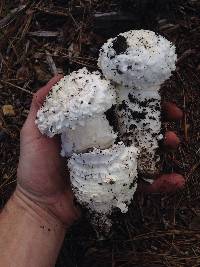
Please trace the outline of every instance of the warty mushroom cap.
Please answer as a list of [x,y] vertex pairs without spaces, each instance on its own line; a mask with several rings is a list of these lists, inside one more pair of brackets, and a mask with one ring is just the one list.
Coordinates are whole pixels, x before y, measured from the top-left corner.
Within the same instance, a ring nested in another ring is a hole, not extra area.
[[91,152],[80,154],[73,154],[68,163],[72,188],[79,203],[87,207],[91,212],[107,216],[112,212],[113,208],[118,207],[123,213],[127,212],[131,199],[132,199],[137,186],[137,149],[133,146],[127,147],[121,142],[106,150],[95,149]]
[[101,73],[97,71],[91,73],[85,68],[73,72],[62,79],[55,85],[53,87],[50,93],[47,97],[43,106],[38,112],[36,122],[40,131],[50,137],[63,132],[67,129],[75,129],[79,125],[84,125],[86,120],[102,114],[110,108],[116,101],[116,96],[114,88],[109,81],[102,77]]
[[175,52],[175,46],[169,41],[167,39],[148,30],[133,30],[120,34],[115,38],[110,39],[101,47],[98,64],[106,78],[124,86],[134,87],[138,88],[147,89],[154,87],[158,88],[161,84],[171,76],[171,72],[175,70],[175,63],[177,59],[177,56]]

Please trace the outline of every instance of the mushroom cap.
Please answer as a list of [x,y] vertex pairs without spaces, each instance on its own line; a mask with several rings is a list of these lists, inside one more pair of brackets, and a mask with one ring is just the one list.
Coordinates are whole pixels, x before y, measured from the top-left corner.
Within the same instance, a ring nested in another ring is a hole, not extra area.
[[36,122],[40,131],[45,134],[51,137],[64,131],[69,128],[74,130],[79,125],[84,125],[85,121],[89,119],[104,113],[106,111],[116,102],[116,96],[114,88],[109,81],[102,77],[101,73],[99,71],[91,73],[85,68],[75,71],[61,79],[56,85],[54,85],[50,93],[47,97],[43,106],[38,112]]
[[145,30],[132,30],[127,32],[119,34],[117,37],[109,39],[101,48],[99,57],[98,64],[106,78],[124,86],[128,86],[145,89],[148,89],[152,87],[158,87],[171,76],[171,72],[175,70],[175,63],[177,59],[177,56],[175,52],[175,46],[165,38],[151,31]]
[[97,149],[87,153],[81,154],[73,154],[68,163],[68,165],[70,172],[70,177],[74,193],[79,203],[87,207],[92,212],[104,215],[108,215],[112,212],[113,208],[118,207],[123,212],[127,212],[129,204],[137,187],[137,149],[133,146],[127,147],[121,142],[108,149],[103,150]]
[[74,153],[86,152],[88,149],[95,148],[93,147],[103,149],[111,147],[114,143],[116,138],[117,138],[117,134],[115,134],[107,119],[105,115],[100,115],[102,116],[95,117],[86,121],[84,126],[77,126],[75,130],[70,129],[66,129],[66,131],[62,133],[61,137],[62,143],[62,148],[61,155],[69,157],[70,156]]

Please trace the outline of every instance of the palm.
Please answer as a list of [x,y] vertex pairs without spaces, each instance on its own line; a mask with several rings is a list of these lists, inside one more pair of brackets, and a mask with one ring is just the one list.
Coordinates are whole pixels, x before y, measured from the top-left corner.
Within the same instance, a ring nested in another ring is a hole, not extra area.
[[37,196],[51,196],[58,193],[63,191],[64,185],[66,184],[64,180],[64,173],[63,162],[59,154],[60,147],[59,144],[59,140],[53,138],[51,139],[41,135],[39,132],[36,135],[29,133],[30,129],[25,127],[23,131],[22,130],[21,143],[20,163],[19,165],[18,172],[19,182],[21,186],[30,192]]

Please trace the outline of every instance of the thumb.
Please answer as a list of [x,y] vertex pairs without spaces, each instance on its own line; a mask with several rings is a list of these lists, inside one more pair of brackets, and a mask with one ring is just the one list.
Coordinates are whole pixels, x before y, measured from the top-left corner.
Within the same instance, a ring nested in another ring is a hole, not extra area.
[[34,94],[31,105],[29,114],[25,123],[26,128],[30,129],[31,132],[35,131],[38,135],[39,131],[35,124],[35,120],[37,115],[38,110],[40,109],[43,104],[46,97],[52,88],[62,77],[64,76],[59,74],[59,75],[54,76],[46,85],[41,88]]
[[59,74],[55,76],[54,76],[46,85],[41,88],[35,93],[33,97],[31,106],[30,111],[28,118],[28,119],[30,118],[35,120],[36,118],[37,112],[41,107],[43,104],[46,97],[52,88],[56,83],[60,81],[61,78],[63,78],[63,75]]

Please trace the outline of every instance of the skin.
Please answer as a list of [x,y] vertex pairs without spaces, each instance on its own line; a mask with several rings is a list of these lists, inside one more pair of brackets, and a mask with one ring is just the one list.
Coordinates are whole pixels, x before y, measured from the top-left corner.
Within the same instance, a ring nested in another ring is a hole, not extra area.
[[[0,251],[1,265],[5,267],[19,267],[17,266],[26,267],[45,267],[54,266],[67,229],[80,215],[79,210],[75,207],[69,181],[64,168],[63,160],[60,156],[60,143],[58,138],[48,138],[40,133],[35,124],[36,115],[44,100],[54,84],[60,80],[62,76],[58,75],[51,79],[47,85],[42,88],[34,95],[28,117],[21,131],[20,144],[20,156],[18,168],[18,180],[16,189],[13,195],[3,210],[0,215]],[[177,174],[166,174],[158,177],[153,184],[148,186],[144,184],[139,187],[144,192],[173,191],[183,186],[184,182],[184,178]],[[167,142],[169,147],[171,142]]]
[[72,192],[64,171],[63,162],[59,154],[60,150],[59,140],[56,137],[51,139],[40,134],[35,124],[35,120],[38,109],[40,108],[46,96],[54,84],[60,80],[61,76],[55,76],[47,85],[42,88],[34,95],[29,115],[21,131],[20,144],[20,156],[18,170],[18,181],[16,189],[13,195],[3,210],[0,215],[0,250],[1,266],[18,267],[18,266],[25,267],[45,267],[54,266],[67,229],[79,216],[79,212],[74,205]]
[[[173,192],[184,187],[185,183],[185,178],[181,175],[176,173],[172,173],[170,174],[161,174],[157,176],[152,184],[141,182],[138,187],[138,191],[145,193],[164,193]],[[177,107],[175,103],[169,102],[164,102],[163,105],[163,112],[166,120],[175,121],[179,121],[183,118],[183,113],[181,109]],[[180,140],[176,133],[172,131],[167,131],[165,134],[163,144],[167,150],[171,151],[175,151],[178,147],[180,144]]]

